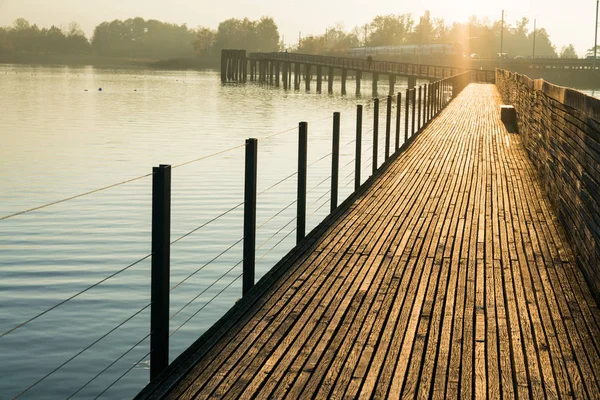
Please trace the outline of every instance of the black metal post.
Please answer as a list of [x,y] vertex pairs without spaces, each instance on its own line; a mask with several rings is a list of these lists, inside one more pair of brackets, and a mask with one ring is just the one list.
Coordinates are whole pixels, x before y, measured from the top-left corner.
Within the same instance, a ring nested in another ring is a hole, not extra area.
[[363,106],[361,105],[357,105],[356,128],[355,164],[355,191],[359,190],[361,183],[361,167],[362,145],[362,128]]
[[399,149],[400,145],[399,143],[400,137],[400,132],[401,114],[401,110],[402,96],[401,92],[397,92],[397,106],[396,121],[396,125],[395,146],[395,153],[397,153]]
[[391,116],[392,96],[388,94],[387,98],[386,121],[386,126],[385,149],[385,161],[387,161],[389,157],[390,152],[391,130]]
[[378,137],[379,115],[379,99],[375,97],[374,102],[374,114],[373,137],[373,146],[372,169],[373,176],[377,170],[378,148]]
[[339,164],[340,142],[340,112],[334,112],[333,117],[333,129],[332,152],[332,169],[331,188],[331,192],[330,211],[333,212],[337,208],[338,202],[338,193],[339,171]]
[[256,229],[257,180],[257,159],[258,139],[251,138],[246,140],[245,153],[245,171],[244,212],[244,219],[243,262],[243,275],[242,294],[244,297],[254,285],[255,279],[255,261]]
[[419,87],[419,102],[417,103],[419,108],[419,113],[417,117],[417,132],[420,132],[421,130],[421,119],[423,115],[422,113],[423,105],[422,99],[423,100],[422,96],[423,92],[423,85],[422,85],[420,86]]
[[424,83],[423,88],[423,108],[422,121],[421,126],[424,127],[427,122],[428,108],[428,85]]
[[433,106],[432,108],[433,90],[433,86],[430,82],[430,84],[428,84],[428,108],[427,117],[428,121],[431,120],[432,116],[432,112]]
[[305,238],[306,222],[306,202],[307,180],[307,140],[308,126],[307,122],[300,122],[299,127],[298,165],[297,205],[297,227],[296,244],[298,244]]
[[416,88],[412,88],[412,112],[411,131],[411,138],[415,133],[415,122],[416,112]]
[[409,136],[409,109],[410,103],[409,105],[410,97],[410,89],[406,89],[405,100],[405,136],[404,140],[405,144],[408,140]]
[[150,359],[150,380],[154,380],[168,365],[169,361],[169,300],[170,278],[170,237],[171,203],[171,165],[161,165],[153,169],[152,216],[152,238],[151,277],[151,328],[150,346],[151,350]]

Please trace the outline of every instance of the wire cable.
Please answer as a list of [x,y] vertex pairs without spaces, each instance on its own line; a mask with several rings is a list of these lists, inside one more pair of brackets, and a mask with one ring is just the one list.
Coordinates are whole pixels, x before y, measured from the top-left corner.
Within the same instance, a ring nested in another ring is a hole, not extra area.
[[243,272],[240,274],[232,281],[220,291],[197,311],[173,332],[168,336],[170,337],[172,336],[177,332],[186,324],[199,313],[207,306],[216,298],[220,295],[227,289],[235,282],[240,278],[243,276]]
[[[292,128],[290,128],[285,130],[259,139],[260,140],[265,140],[270,139],[277,136],[293,131],[298,129],[298,127],[296,126]],[[311,122],[313,123],[316,123],[321,122],[325,120],[332,118],[330,117],[326,117],[321,119]]]
[[[244,261],[242,260],[241,260],[227,271],[226,273],[222,275],[216,280],[200,292],[200,293],[187,303],[181,308],[179,310],[169,317],[169,321],[171,320],[180,313],[186,308],[203,294],[217,283],[226,276],[234,269],[238,266]],[[177,330],[170,335],[171,337],[179,328]]]
[[109,331],[77,353],[61,364],[50,372],[45,375],[34,383],[28,387],[16,396],[13,398],[15,399],[21,396],[53,374],[70,362],[86,351],[105,338],[138,315],[147,309],[153,303],[149,303],[141,309]]
[[356,139],[354,139],[349,142],[343,145],[342,148],[345,148],[352,144],[356,142]]
[[328,181],[332,176],[330,175],[327,177],[318,184],[306,192],[306,194],[310,193],[319,187],[324,183]]
[[350,161],[343,166],[342,165],[342,169],[344,169],[356,161],[355,159],[351,159]]
[[148,352],[128,369],[118,378],[114,381],[106,388],[99,394],[93,399],[95,400],[99,398],[107,391],[111,388],[117,383],[134,368],[138,365],[146,358],[152,353]]
[[331,189],[330,189],[322,195],[309,205],[307,208],[311,208],[312,206],[316,204],[324,197],[331,193]]
[[308,218],[312,217],[315,214],[331,200],[329,199],[327,199],[323,204],[312,213],[308,216]]
[[213,222],[235,210],[245,204],[244,202],[243,202],[239,204],[222,213],[215,217],[189,232],[181,236],[177,239],[171,242],[170,244],[172,245],[178,242],[194,233],[208,225]]
[[68,400],[72,398],[96,379],[128,354],[140,345],[144,341],[150,337],[152,333],[150,333],[139,341],[132,347],[119,357],[88,381],[81,387],[76,391],[69,396],[66,400]]
[[171,292],[202,270],[209,265],[233,248],[244,240],[244,238],[241,238],[219,254],[209,261],[203,265],[191,274],[189,275],[181,281],[172,287],[171,287],[169,291]]
[[256,232],[257,231],[263,227],[272,220],[279,215],[288,209],[292,206],[297,203],[297,200],[295,200],[289,204],[284,208],[274,215],[272,216],[256,228]]
[[185,162],[172,166],[172,169],[176,169],[181,167],[213,157],[219,155],[244,147],[245,147],[245,142],[244,144],[233,147],[220,151],[204,156]]
[[295,217],[288,222],[274,234],[265,241],[259,246],[255,249],[258,250],[261,248],[284,229],[291,223],[295,221],[296,219],[296,217]]
[[103,191],[129,183],[146,178],[153,175],[153,173],[148,174],[110,185],[100,188],[76,195],[39,206],[18,212],[0,217],[0,221],[4,220],[28,213],[49,207],[55,205],[76,199],[89,195]]
[[98,282],[62,301],[22,323],[6,331],[0,335],[0,339],[1,338],[28,324],[51,311],[73,299],[79,296],[96,287],[117,275],[129,269],[147,259],[153,255],[148,253],[148,255],[114,273]]
[[280,244],[295,231],[296,231],[297,228],[296,227],[293,229],[277,243],[270,249],[259,258],[256,262],[257,263],[259,262],[265,257],[274,249]]
[[332,155],[331,151],[330,153],[327,154],[323,156],[317,160],[312,162],[313,163],[308,164],[307,168],[312,166],[323,160]]
[[298,173],[297,171],[293,173],[284,178],[257,194],[257,197],[264,194],[265,193],[277,186],[286,181]]

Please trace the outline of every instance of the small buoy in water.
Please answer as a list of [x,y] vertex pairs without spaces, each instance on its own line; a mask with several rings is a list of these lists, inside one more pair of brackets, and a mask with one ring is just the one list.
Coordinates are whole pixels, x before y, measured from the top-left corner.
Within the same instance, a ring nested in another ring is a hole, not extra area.
[[102,88],[100,88],[97,90],[101,92],[102,90]]
[[85,92],[89,91],[87,90],[89,89],[84,89]]

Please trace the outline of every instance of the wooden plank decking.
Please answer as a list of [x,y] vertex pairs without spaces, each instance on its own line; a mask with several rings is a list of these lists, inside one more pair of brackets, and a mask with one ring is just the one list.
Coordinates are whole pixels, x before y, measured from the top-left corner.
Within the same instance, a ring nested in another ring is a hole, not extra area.
[[532,398],[555,397],[600,398],[600,312],[573,258],[572,252],[539,184],[517,134],[509,134],[499,120],[499,97],[494,85],[471,85],[441,113],[373,185],[335,219],[301,256],[288,258],[289,265],[268,277],[269,285],[243,310],[234,311],[209,339],[160,385],[148,387],[142,396],[177,398],[368,398],[428,397],[441,398]]

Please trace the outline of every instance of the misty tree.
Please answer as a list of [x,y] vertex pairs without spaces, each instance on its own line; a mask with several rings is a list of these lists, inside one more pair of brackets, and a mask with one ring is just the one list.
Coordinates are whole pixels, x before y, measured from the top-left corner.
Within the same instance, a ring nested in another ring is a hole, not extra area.
[[209,57],[213,55],[213,49],[216,42],[216,31],[205,27],[199,27],[196,32],[196,37],[193,43],[194,49],[194,53],[199,56]]
[[561,49],[560,54],[560,58],[564,58],[573,59],[578,58],[577,54],[573,45],[569,44],[568,46],[563,46]]
[[295,50],[302,53],[313,54],[327,54],[334,53],[345,50],[349,48],[360,46],[359,32],[357,28],[347,34],[344,30],[343,25],[337,24],[332,27],[328,28],[325,34],[321,35],[312,35],[302,39],[299,45]]
[[416,44],[423,44],[432,43],[434,38],[434,27],[431,18],[430,13],[427,9],[424,14],[420,19],[418,24],[415,26],[414,30],[411,35],[411,43]]
[[300,53],[311,54],[322,54],[326,52],[327,47],[327,43],[325,35],[319,35],[317,36],[311,35],[304,38],[300,41],[296,51]]
[[153,59],[163,59],[187,57],[193,54],[194,48],[193,44],[196,34],[194,30],[188,28],[185,24],[180,25],[167,23],[156,20],[146,20],[138,17],[123,21],[117,20],[102,23],[95,28],[91,43],[93,49],[98,55],[116,57],[146,58]]
[[233,18],[221,22],[218,27],[215,40],[215,48],[218,53],[222,49],[244,49],[250,52],[254,52],[258,51],[265,52],[279,51],[280,37],[277,26],[272,18],[268,17],[263,17],[257,21],[253,21],[246,18],[242,20]]
[[398,45],[406,43],[413,30],[414,22],[412,18],[409,14],[404,14],[400,15],[394,15],[376,16],[369,25],[369,32],[366,45],[371,46],[375,46]]
[[73,23],[69,25],[69,28],[64,30],[56,26],[41,29],[36,25],[31,25],[25,18],[20,18],[14,21],[12,27],[2,28],[0,35],[0,50],[4,53],[11,52],[45,54],[51,53],[60,54],[84,54],[88,53],[90,49],[90,45],[79,25]]
[[[587,49],[586,53],[586,57],[590,57],[589,56],[593,57],[594,55],[594,47],[590,47],[592,48]],[[599,56],[600,56],[600,45],[597,45],[596,48],[596,55]]]

